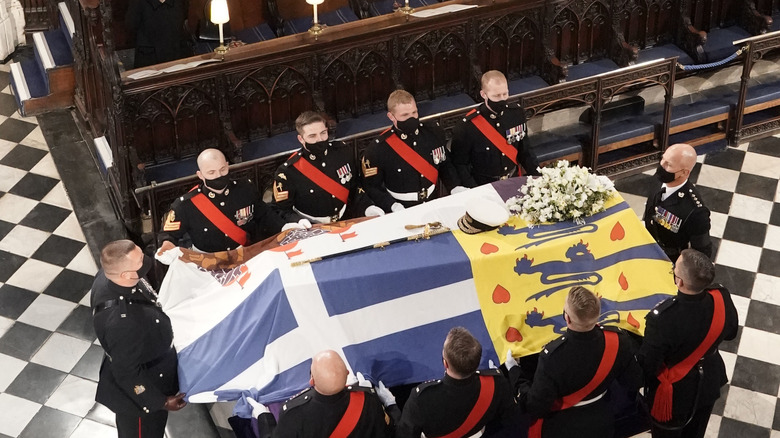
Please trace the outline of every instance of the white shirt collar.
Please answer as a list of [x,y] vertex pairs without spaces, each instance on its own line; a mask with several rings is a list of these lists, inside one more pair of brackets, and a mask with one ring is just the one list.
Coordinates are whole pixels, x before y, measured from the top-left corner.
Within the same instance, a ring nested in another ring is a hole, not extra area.
[[661,200],[664,201],[670,196],[676,192],[681,188],[686,185],[688,180],[686,179],[683,183],[677,186],[669,188],[666,183],[663,183],[662,186],[665,190],[665,191],[662,195],[662,196]]

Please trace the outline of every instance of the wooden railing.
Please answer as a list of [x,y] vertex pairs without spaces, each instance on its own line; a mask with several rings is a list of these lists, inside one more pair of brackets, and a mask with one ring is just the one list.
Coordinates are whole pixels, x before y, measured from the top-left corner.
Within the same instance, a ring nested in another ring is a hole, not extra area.
[[47,30],[56,25],[56,5],[48,0],[21,0],[22,6],[24,11],[25,25],[25,32],[30,33],[43,30]]

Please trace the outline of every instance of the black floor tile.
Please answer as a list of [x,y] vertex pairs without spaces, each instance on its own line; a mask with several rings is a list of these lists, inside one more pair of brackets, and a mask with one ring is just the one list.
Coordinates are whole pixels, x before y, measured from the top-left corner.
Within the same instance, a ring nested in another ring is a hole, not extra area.
[[728,288],[729,292],[735,295],[738,295],[749,298],[752,290],[755,279],[755,273],[731,267],[716,264],[715,269],[716,273],[714,281],[723,285]]
[[24,264],[27,258],[11,253],[0,250],[0,260],[3,260],[0,263],[0,282],[4,282],[8,280],[16,271],[23,264]]
[[751,221],[735,217],[729,217],[726,224],[723,235],[723,239],[760,247],[763,246],[766,234],[767,226],[766,224]]
[[31,173],[27,173],[9,192],[10,193],[39,201],[44,198],[59,181],[56,179]]
[[[17,105],[13,95],[8,94],[4,93],[0,93],[0,115],[10,117],[13,113],[17,111]],[[6,82],[5,77],[7,75],[2,75],[2,78],[0,78],[0,91],[5,88],[6,85],[2,85]]]
[[776,202],[773,205],[773,206],[769,221],[769,224],[777,226],[780,226],[780,203]]
[[39,260],[64,267],[67,266],[85,245],[85,243],[52,234],[36,251],[31,258]]
[[34,292],[6,284],[0,286],[0,316],[16,320],[29,306],[38,296],[39,294]]
[[721,438],[733,438],[737,437],[742,438],[770,438],[770,431],[766,428],[725,417],[722,417],[720,425],[718,437]]
[[[48,152],[23,145],[17,145],[0,160],[0,164],[28,171],[34,167]],[[0,130],[2,130],[2,125],[0,125]]]
[[620,180],[615,181],[615,186],[618,191],[645,197],[649,195],[653,188],[657,186],[659,182],[651,175],[638,174],[627,177],[619,179]]
[[86,294],[90,290],[94,277],[74,271],[65,268],[42,293],[74,302],[79,302]]
[[765,200],[773,201],[775,195],[778,182],[778,178],[769,178],[757,175],[746,173],[741,173],[739,177],[735,191],[737,193],[758,198]]
[[67,437],[71,435],[83,418],[45,406],[43,406],[36,414],[19,436],[19,438],[37,438],[46,436],[53,437]]
[[691,171],[689,178],[694,184],[697,182],[700,172],[702,165],[702,164],[697,162],[694,166],[694,167]]
[[92,309],[86,306],[80,305],[75,309],[71,313],[55,331],[66,334],[74,337],[92,342],[96,337],[93,326],[92,313]]
[[99,371],[104,355],[104,351],[100,345],[96,345],[92,344],[87,351],[77,363],[71,371],[70,374],[97,382],[99,379]]
[[738,326],[736,335],[734,339],[729,341],[725,340],[721,342],[719,346],[719,350],[736,354],[738,350],[739,345],[743,328],[742,326]]
[[772,429],[775,430],[780,430],[780,403],[776,403],[775,412],[774,416]]
[[53,392],[57,389],[67,375],[68,374],[42,365],[32,363],[28,363],[25,367],[9,386],[5,392],[41,404],[45,403]]
[[767,137],[762,139],[756,140],[750,142],[747,149],[749,152],[753,152],[778,157],[780,157],[780,149],[777,148],[779,140],[775,137]]
[[745,156],[745,152],[738,149],[731,148],[727,148],[722,151],[707,154],[704,159],[704,163],[706,164],[739,171],[741,169]]
[[736,362],[731,385],[770,395],[776,397],[780,383],[780,365],[773,364],[741,356],[737,356]]
[[749,307],[745,326],[776,334],[780,334],[780,307],[772,304],[756,300],[751,300]]
[[17,321],[0,339],[0,353],[15,357],[22,360],[28,361],[47,339],[51,335],[50,331],[26,324]]
[[8,118],[0,126],[0,139],[7,140],[13,142],[21,142],[36,126],[35,124],[16,119]]
[[[10,79],[10,74],[5,72],[1,72],[0,75],[0,92],[10,85],[11,80]],[[12,106],[15,110],[16,109],[16,105],[15,100],[12,102]],[[7,94],[5,93],[0,93],[1,94]]]
[[718,254],[721,242],[721,239],[715,237],[711,237],[710,239],[712,246],[712,253],[711,251],[712,257],[710,259],[715,260]]
[[758,272],[770,275],[777,277],[780,277],[780,252],[767,249],[763,249],[759,265]]
[[727,399],[730,385],[726,384],[721,388],[720,397],[716,401],[713,407],[712,414],[719,415],[723,414],[725,408],[725,404]]
[[725,214],[728,214],[730,209],[733,193],[723,190],[697,185],[697,189],[704,204],[706,206],[712,211]]
[[[0,240],[2,240],[15,226],[15,224],[8,222],[0,220]],[[4,192],[0,192],[0,198],[2,198]],[[1,258],[0,259],[4,260],[6,259]]]
[[38,203],[20,223],[21,224],[36,229],[49,232],[54,231],[70,214],[72,211],[55,206],[43,203]]

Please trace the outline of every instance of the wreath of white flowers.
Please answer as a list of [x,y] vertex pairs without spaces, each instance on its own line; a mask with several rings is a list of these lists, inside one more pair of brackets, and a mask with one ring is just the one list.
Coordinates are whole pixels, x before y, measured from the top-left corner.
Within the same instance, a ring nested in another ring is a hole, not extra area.
[[522,194],[512,197],[506,202],[510,211],[532,225],[550,222],[559,222],[571,220],[579,224],[584,224],[584,218],[605,210],[605,203],[615,194],[614,185],[606,176],[599,176],[592,174],[588,168],[572,165],[567,160],[559,160],[555,166],[536,169],[542,174],[537,177],[529,176],[526,183],[517,191]]

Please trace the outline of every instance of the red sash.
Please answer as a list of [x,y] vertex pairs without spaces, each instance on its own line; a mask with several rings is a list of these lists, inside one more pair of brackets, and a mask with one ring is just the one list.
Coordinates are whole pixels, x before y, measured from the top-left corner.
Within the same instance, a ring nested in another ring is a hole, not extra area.
[[452,432],[439,438],[458,438],[462,437],[468,432],[475,427],[484,416],[492,401],[494,392],[494,379],[490,376],[479,376],[480,390],[476,403],[462,425]]
[[721,290],[713,289],[707,292],[713,297],[714,307],[712,321],[709,329],[703,341],[689,356],[670,368],[664,367],[657,377],[660,383],[656,391],[651,412],[652,417],[660,422],[667,422],[672,419],[673,391],[673,384],[684,378],[704,355],[714,344],[722,333],[725,323],[725,308]]
[[349,392],[350,398],[348,406],[344,414],[336,427],[330,435],[330,438],[345,438],[350,435],[356,426],[361,416],[365,398],[365,394],[360,391]]
[[324,173],[310,163],[303,157],[301,157],[292,165],[315,184],[341,201],[346,204],[349,196],[349,190],[329,177]]
[[[582,401],[586,396],[594,391],[598,386],[602,384],[613,367],[619,347],[619,339],[617,333],[609,331],[603,331],[605,342],[605,347],[604,352],[596,372],[592,380],[579,390],[558,400],[553,407],[554,411],[567,409]],[[539,417],[532,425],[529,429],[528,438],[541,438],[543,419]]]
[[[517,166],[517,150],[507,143],[507,139],[503,136],[480,114],[479,114],[470,120],[478,130],[500,151],[504,154]],[[517,175],[523,175],[520,170]]]
[[394,133],[386,139],[387,144],[404,160],[433,184],[436,184],[438,177],[438,170],[418,153],[411,148]]
[[247,233],[239,227],[213,204],[208,199],[203,193],[199,193],[191,198],[194,205],[205,217],[221,231],[233,240],[243,246],[247,244],[248,238]]

